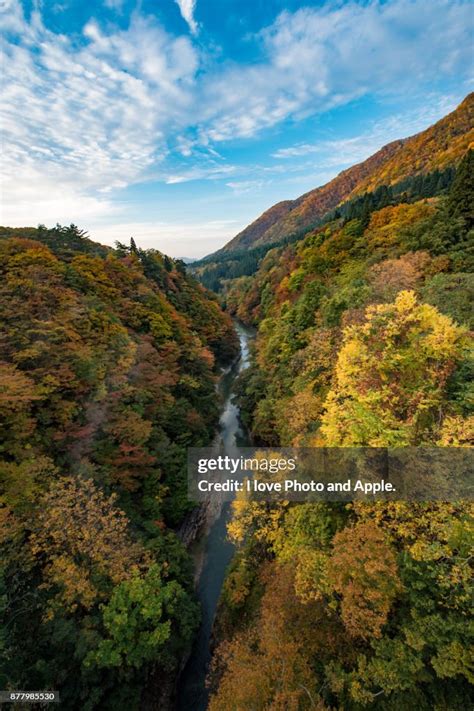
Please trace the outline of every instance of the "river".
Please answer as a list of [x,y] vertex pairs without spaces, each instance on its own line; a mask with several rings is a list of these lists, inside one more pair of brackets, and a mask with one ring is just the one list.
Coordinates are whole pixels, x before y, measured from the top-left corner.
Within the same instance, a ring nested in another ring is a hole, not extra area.
[[[195,562],[197,583],[197,595],[201,605],[202,621],[191,655],[179,679],[177,707],[178,711],[206,711],[208,703],[208,695],[205,685],[205,681],[211,657],[210,644],[213,624],[218,602],[226,571],[234,552],[234,547],[226,536],[226,528],[230,513],[230,503],[220,503],[209,509],[206,526],[190,551]],[[221,453],[236,457],[235,447],[250,445],[248,437],[240,422],[239,409],[232,400],[235,378],[249,365],[249,340],[253,337],[253,333],[239,322],[234,323],[240,342],[240,358],[222,374],[219,384],[219,391],[223,406],[220,422],[220,429],[216,444]]]

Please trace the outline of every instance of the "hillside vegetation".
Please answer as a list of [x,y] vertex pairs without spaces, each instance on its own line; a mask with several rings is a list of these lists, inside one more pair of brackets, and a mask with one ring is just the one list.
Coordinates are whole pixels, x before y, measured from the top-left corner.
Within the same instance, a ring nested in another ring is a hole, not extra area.
[[[311,446],[419,446],[466,447],[474,444],[472,317],[474,286],[474,152],[466,152],[447,195],[381,206],[378,200],[363,200],[294,243],[269,251],[255,275],[229,281],[227,305],[240,319],[258,328],[251,367],[241,375],[238,390],[243,417],[256,444]],[[474,702],[473,687],[471,605],[472,599],[473,505],[469,502],[266,504],[241,496],[234,503],[229,535],[239,549],[224,586],[219,627],[221,642],[214,656],[210,711],[327,710],[425,711],[470,708]]]
[[186,447],[209,445],[219,416],[214,387],[218,368],[236,355],[237,344],[229,317],[224,315],[213,298],[185,272],[184,265],[158,253],[120,245],[116,251],[94,243],[74,228],[0,229],[0,302],[2,330],[0,370],[1,480],[1,595],[0,677],[2,689],[58,689],[64,709],[139,708],[141,691],[152,673],[172,677],[198,626],[199,614],[193,595],[190,560],[174,532],[190,506],[186,500]]
[[[440,176],[449,176],[474,141],[474,93],[472,93],[450,114],[424,131],[409,138],[392,142],[363,162],[344,171],[328,183],[294,200],[283,201],[270,208],[216,253],[193,265],[193,269],[205,285],[217,291],[226,290],[226,280],[239,276],[253,274],[265,253],[275,245],[296,241],[323,222],[329,214],[348,202],[384,188],[392,190],[392,197],[399,196],[408,190],[405,197],[428,197],[443,193],[449,182],[439,180]],[[429,175],[432,179],[421,190],[416,181]],[[410,195],[409,189],[414,186],[416,190]]]
[[367,160],[344,171],[329,183],[302,196],[294,201],[279,203],[268,211],[227,244],[223,250],[230,251],[244,247],[276,242],[296,232],[313,227],[316,220],[345,200],[356,195],[371,191],[382,185],[392,185],[407,177],[440,169],[458,163],[474,139],[474,93],[470,93],[456,110],[423,132],[406,139],[395,141],[385,146]]

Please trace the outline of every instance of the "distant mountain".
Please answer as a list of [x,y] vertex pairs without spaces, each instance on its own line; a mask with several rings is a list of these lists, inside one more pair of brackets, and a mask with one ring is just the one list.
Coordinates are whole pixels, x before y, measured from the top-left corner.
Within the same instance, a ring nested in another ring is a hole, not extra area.
[[474,93],[470,93],[454,111],[427,129],[409,138],[397,140],[386,145],[366,160],[342,172],[330,182],[307,193],[294,200],[282,201],[270,208],[223,247],[219,252],[230,252],[277,242],[312,228],[323,215],[352,197],[371,191],[382,185],[392,185],[412,176],[423,174],[457,164],[474,140]]

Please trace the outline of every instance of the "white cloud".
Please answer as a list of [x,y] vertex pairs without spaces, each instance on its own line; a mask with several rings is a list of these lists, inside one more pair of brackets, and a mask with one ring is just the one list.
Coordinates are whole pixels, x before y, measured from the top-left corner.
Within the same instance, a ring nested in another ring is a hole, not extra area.
[[27,166],[19,166],[16,172],[14,180],[5,180],[2,189],[2,195],[0,207],[0,224],[15,226],[33,226],[41,223],[50,225],[57,223],[68,224],[72,222],[83,225],[91,220],[102,219],[109,219],[115,217],[120,210],[116,203],[105,197],[91,195],[78,190],[72,180],[66,183],[61,179],[57,180]]
[[251,192],[257,191],[271,181],[257,180],[242,180],[238,181],[231,181],[226,183],[227,187],[231,188],[236,195],[240,195],[245,194]]
[[192,34],[197,34],[198,30],[198,25],[194,18],[194,14],[196,5],[196,0],[175,0],[180,10],[182,16],[188,25]]
[[[224,163],[213,147],[219,142],[254,136],[267,127],[327,110],[366,93],[398,94],[428,85],[431,80],[453,76],[461,85],[470,65],[471,3],[458,0],[400,0],[336,3],[281,14],[272,25],[254,37],[261,60],[247,64],[218,60],[196,48],[191,37],[169,35],[155,19],[134,12],[126,29],[91,19],[79,34],[69,37],[46,28],[38,11],[26,18],[19,0],[0,0],[4,38],[3,61],[2,129],[5,148],[1,165],[4,176],[4,220],[13,224],[81,220],[81,215],[93,219],[113,217],[121,209],[117,192],[122,187],[153,178],[172,184],[197,179],[224,179],[236,194],[258,188],[259,175]],[[347,139],[344,145],[325,147],[353,162],[392,132],[406,133],[406,122],[399,125],[385,125],[383,133]],[[193,34],[197,31],[194,0],[176,0]],[[320,151],[320,147],[308,143],[278,150],[279,158]],[[419,118],[419,129],[430,122],[427,114]],[[120,0],[104,0],[109,4],[117,5]]]
[[320,148],[319,144],[311,144],[301,143],[296,145],[285,148],[279,149],[272,154],[272,158],[273,157],[280,159],[290,158],[302,156],[306,155],[310,153],[318,152]]
[[44,193],[44,202],[51,205],[50,193],[53,188],[60,203],[75,192],[79,204],[90,203],[93,196],[95,210],[109,204],[100,198],[100,192],[108,192],[145,178],[152,167],[156,167],[167,153],[166,140],[170,125],[182,126],[192,104],[191,91],[198,62],[196,53],[188,39],[171,37],[153,21],[135,16],[127,29],[104,33],[96,22],[90,21],[84,29],[84,41],[78,48],[72,40],[47,30],[37,15],[27,22],[18,3],[10,2],[7,16],[8,32],[14,34],[12,41],[4,43],[3,68],[2,130],[5,148],[2,161],[4,191],[20,206],[22,199],[18,186],[37,193],[37,201]]
[[215,179],[224,177],[235,172],[235,166],[225,164],[223,165],[206,165],[195,167],[181,173],[174,173],[166,176],[165,181],[168,184],[175,184],[187,182],[194,180],[205,179]]
[[203,103],[208,110],[201,135],[215,142],[254,135],[258,131],[290,118],[296,119],[340,105],[368,93],[400,94],[442,77],[457,79],[466,75],[471,65],[472,5],[468,1],[428,0],[375,0],[369,3],[349,2],[343,4],[329,2],[317,8],[302,8],[293,13],[284,11],[272,25],[261,32],[262,60],[248,67],[229,63],[223,71],[205,84]]
[[123,4],[124,0],[104,0],[104,5],[110,9],[116,10],[120,10]]

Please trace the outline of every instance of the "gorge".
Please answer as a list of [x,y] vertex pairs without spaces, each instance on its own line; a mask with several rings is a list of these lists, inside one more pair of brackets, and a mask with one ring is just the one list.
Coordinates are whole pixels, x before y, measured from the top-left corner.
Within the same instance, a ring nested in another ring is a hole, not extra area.
[[471,447],[474,440],[472,407],[473,251],[474,153],[472,149],[474,98],[471,93],[454,112],[416,136],[396,142],[314,191],[270,209],[219,252],[188,267],[181,261],[131,242],[105,248],[75,226],[0,228],[0,315],[2,322],[0,373],[1,463],[1,603],[0,670],[6,688],[58,689],[65,709],[169,709],[174,685],[179,711],[298,710],[433,711],[472,707],[473,678],[469,655],[472,588],[472,502],[274,503],[260,506],[242,499],[196,508],[186,494],[187,449],[214,445],[217,454],[237,457],[236,447],[250,443],[270,447]]
[[[179,711],[206,711],[208,698],[205,683],[211,657],[212,630],[223,581],[234,552],[234,547],[227,537],[227,526],[230,516],[230,506],[228,502],[216,503],[216,497],[212,497],[212,504],[208,506],[205,524],[191,550],[197,577],[197,594],[201,607],[202,621],[189,659],[178,683],[178,702],[177,707]],[[236,447],[249,446],[248,435],[240,422],[239,409],[233,400],[235,395],[233,388],[236,377],[249,366],[249,342],[253,336],[253,331],[236,321],[235,326],[240,341],[240,356],[223,374],[219,382],[219,392],[223,405],[219,425],[219,431],[214,444],[219,454],[234,456]]]

